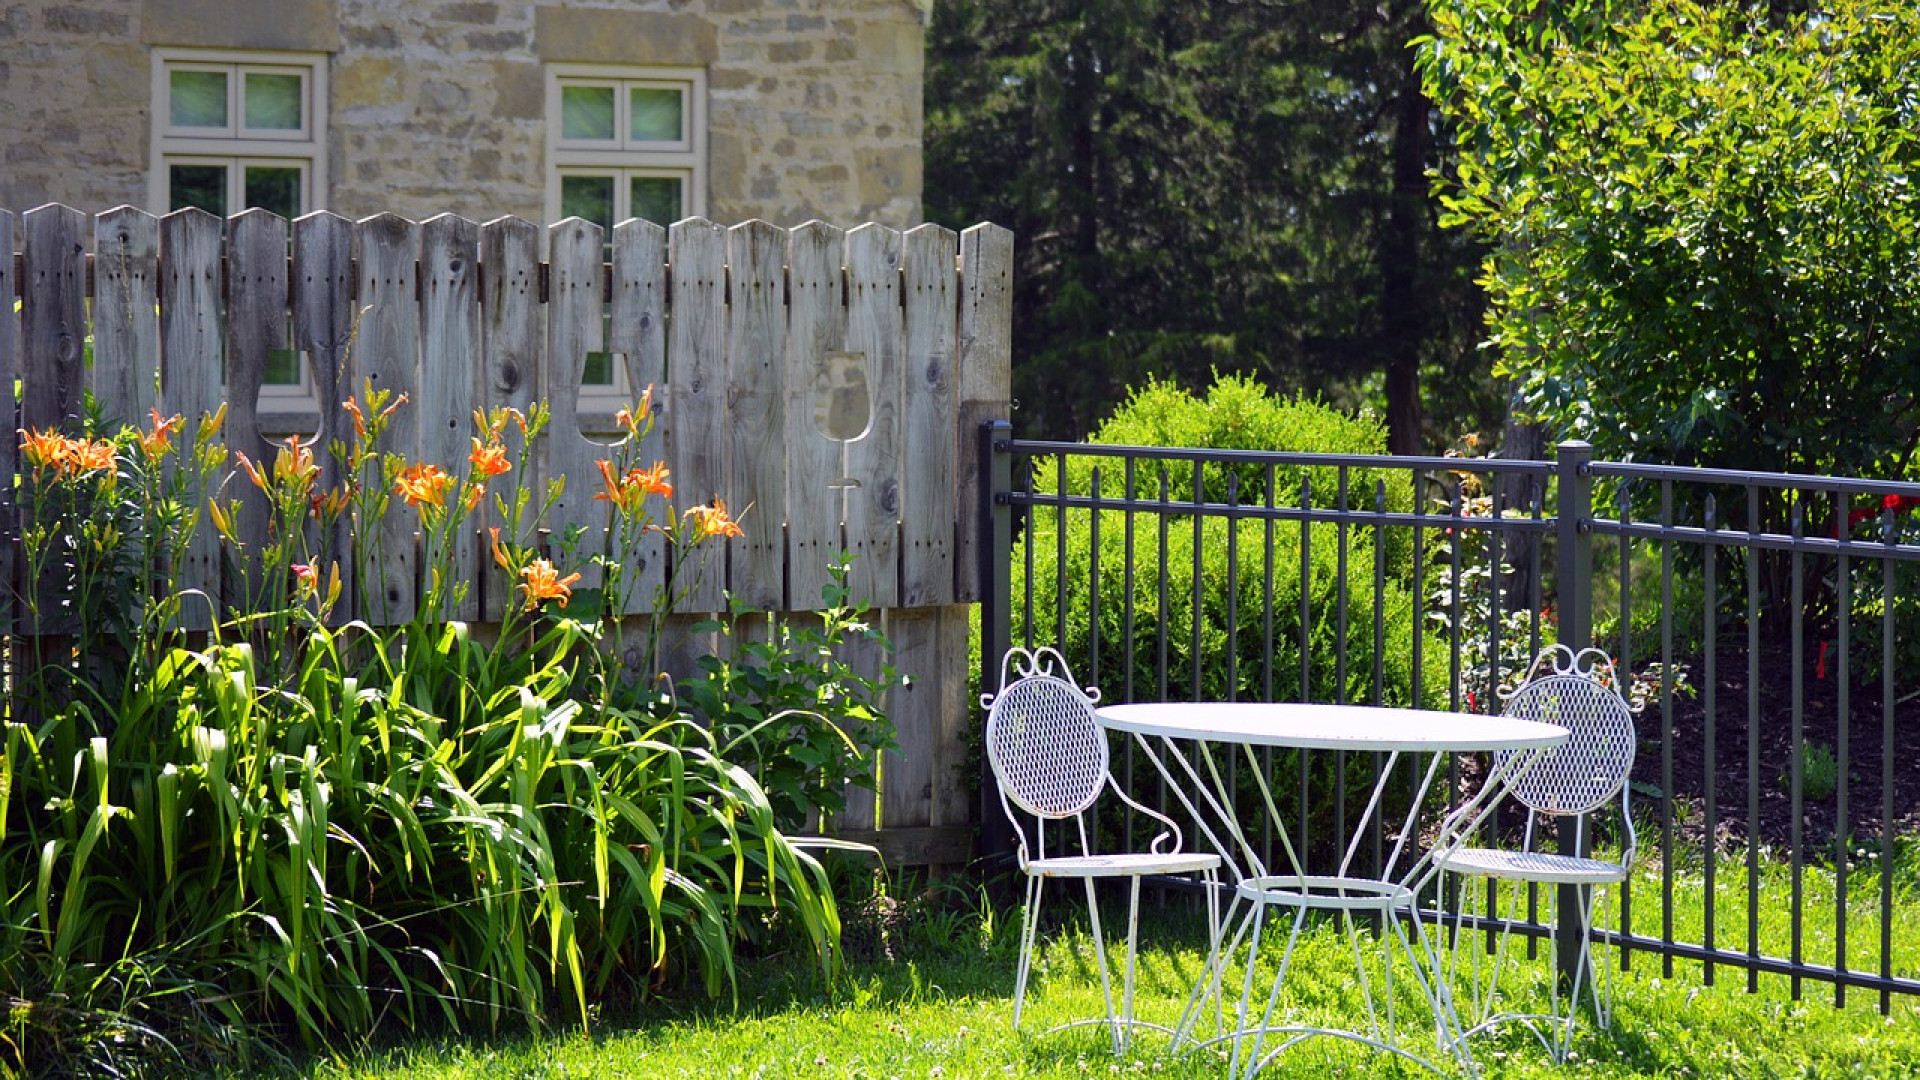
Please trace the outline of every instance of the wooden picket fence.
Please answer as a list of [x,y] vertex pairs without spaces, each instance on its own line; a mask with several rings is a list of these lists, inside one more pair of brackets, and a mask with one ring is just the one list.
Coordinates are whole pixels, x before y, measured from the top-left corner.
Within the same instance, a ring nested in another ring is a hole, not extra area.
[[[899,862],[957,862],[967,855],[975,794],[960,783],[968,722],[968,606],[978,598],[975,431],[982,420],[1005,415],[1009,399],[1011,234],[997,226],[841,229],[813,221],[789,231],[755,220],[729,228],[698,218],[665,228],[636,219],[611,231],[573,218],[545,228],[511,217],[480,224],[447,214],[420,223],[385,214],[356,221],[321,212],[291,222],[258,209],[224,220],[194,209],[158,217],[126,206],[96,215],[53,204],[0,219],[0,293],[20,300],[0,307],[0,411],[31,429],[78,430],[87,388],[105,417],[136,421],[152,408],[193,421],[227,404],[223,441],[257,461],[273,460],[259,396],[275,351],[297,350],[311,375],[322,476],[339,475],[325,448],[352,430],[341,403],[364,383],[408,395],[381,448],[457,472],[468,453],[472,411],[548,402],[554,418],[535,455],[533,483],[568,478],[548,526],[604,529],[608,504],[593,500],[603,446],[579,415],[587,354],[608,351],[634,392],[653,385],[662,420],[653,435],[682,498],[723,497],[746,531],[677,609],[692,615],[724,610],[727,593],[753,611],[799,613],[818,607],[832,557],[849,551],[853,595],[876,608],[910,684],[889,699],[901,749],[885,761],[879,802],[856,801],[839,824],[846,833],[878,840]],[[348,582],[344,613],[389,624],[410,618],[421,587],[413,515],[388,515],[368,580]],[[20,597],[14,486],[18,441],[0,438],[0,572]],[[221,598],[219,539],[194,536],[184,582]],[[473,581],[461,618],[497,620],[501,597],[483,595],[479,544],[462,547],[457,567]],[[644,607],[665,564],[658,551],[628,552]],[[857,424],[861,372],[869,404],[865,434],[845,444],[847,403]],[[264,505],[245,508],[241,539],[265,534]],[[668,651],[711,647],[689,630]]]

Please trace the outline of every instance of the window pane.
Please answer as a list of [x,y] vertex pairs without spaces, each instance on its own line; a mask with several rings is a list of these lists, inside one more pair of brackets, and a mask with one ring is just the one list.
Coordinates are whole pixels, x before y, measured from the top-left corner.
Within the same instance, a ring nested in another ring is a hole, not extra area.
[[630,104],[630,138],[635,141],[679,142],[682,138],[682,93],[679,89],[634,87],[631,91]]
[[669,225],[683,217],[682,179],[677,177],[638,176],[631,178],[630,195],[630,215],[663,225]]
[[615,102],[613,87],[562,87],[562,134],[565,139],[581,139],[613,140],[616,135],[614,114]]
[[244,92],[244,111],[246,127],[250,129],[298,131],[302,125],[302,78],[296,74],[250,72],[245,75]]
[[612,386],[613,380],[612,353],[603,351],[591,351],[586,353],[581,383],[585,386]]
[[171,124],[175,126],[213,128],[228,127],[227,94],[227,74],[218,71],[175,70],[169,72],[169,112]]
[[270,349],[262,381],[267,385],[299,385],[301,370],[301,355],[299,351],[288,349]]
[[224,217],[226,213],[226,184],[227,170],[225,166],[205,164],[175,164],[169,166],[169,212],[190,207],[204,210]]
[[246,208],[260,207],[290,219],[300,215],[301,171],[296,167],[266,166],[247,166],[245,170],[245,196]]
[[561,177],[561,217],[578,217],[598,224],[604,229],[611,229],[613,224],[613,178],[609,176],[576,176]]

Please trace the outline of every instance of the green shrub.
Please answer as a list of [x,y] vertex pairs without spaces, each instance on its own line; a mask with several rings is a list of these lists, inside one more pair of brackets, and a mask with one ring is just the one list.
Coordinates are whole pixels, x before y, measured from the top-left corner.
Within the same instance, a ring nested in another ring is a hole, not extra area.
[[[1060,573],[1060,514],[1037,507],[1027,521],[1033,572],[1021,554],[1014,559],[1014,596],[1030,599],[1035,625],[1021,625],[1027,602],[1016,602],[1013,640],[1058,641],[1082,678],[1106,683],[1114,701],[1132,671],[1136,696],[1156,695],[1163,649],[1168,695],[1189,696],[1197,663],[1200,697],[1260,698],[1270,693],[1279,700],[1373,701],[1376,612],[1382,625],[1380,700],[1392,704],[1413,704],[1412,643],[1418,615],[1410,592],[1411,540],[1404,530],[1389,530],[1384,551],[1376,552],[1374,530],[1355,525],[1315,524],[1307,531],[1304,575],[1300,525],[1204,516],[1197,535],[1192,515],[1134,514],[1132,596],[1127,596],[1127,512],[1100,511],[1098,559],[1093,558],[1093,514],[1071,510],[1065,517],[1066,570]],[[1205,398],[1194,398],[1169,383],[1153,382],[1138,392],[1091,437],[1093,443],[1380,455],[1386,430],[1372,417],[1350,417],[1309,399],[1278,399],[1247,377],[1220,376]],[[1313,507],[1330,510],[1343,504],[1336,466],[1275,468],[1276,504],[1298,506],[1304,482]],[[1346,507],[1371,508],[1381,485],[1389,511],[1408,512],[1415,496],[1404,471],[1357,467],[1347,469]],[[1200,469],[1201,494],[1208,502],[1225,503],[1231,486],[1239,505],[1261,505],[1266,497],[1266,467],[1256,463]],[[1066,492],[1092,495],[1095,459],[1075,454],[1066,462]],[[1142,462],[1135,475],[1135,498],[1157,498],[1162,487],[1157,464]],[[1194,489],[1194,470],[1181,466],[1166,473],[1167,498],[1185,501]],[[1058,463],[1042,459],[1033,465],[1034,488],[1042,497],[1059,489]],[[1124,494],[1123,470],[1110,458],[1102,463],[1100,495],[1117,498]],[[1339,610],[1345,600],[1346,682],[1338,681]],[[1428,662],[1426,702],[1446,685],[1438,664]],[[1307,595],[1305,694],[1301,686],[1301,596]],[[1195,636],[1195,545],[1199,547],[1199,633]],[[1234,618],[1228,619],[1229,548],[1233,557]],[[1165,610],[1161,610],[1162,523],[1165,540]],[[1090,611],[1095,579],[1101,592],[1098,619]],[[1132,603],[1133,635],[1128,639],[1125,608]],[[1375,592],[1375,568],[1383,571],[1383,585]],[[1341,548],[1344,541],[1346,575],[1341,584]]]

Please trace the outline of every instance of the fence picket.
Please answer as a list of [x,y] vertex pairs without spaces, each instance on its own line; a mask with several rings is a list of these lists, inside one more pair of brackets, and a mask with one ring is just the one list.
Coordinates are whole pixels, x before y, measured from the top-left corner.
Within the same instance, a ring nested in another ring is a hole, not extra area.
[[[788,395],[785,423],[787,481],[788,605],[795,610],[817,609],[828,580],[828,565],[843,552],[843,441],[836,441],[831,430],[836,401],[835,369],[828,356],[844,349],[846,328],[843,231],[815,220],[792,230],[788,239],[789,290],[785,385]],[[845,405],[860,415],[845,422],[858,425],[844,437],[860,435],[868,422],[867,393],[863,384],[857,394],[844,387]]]
[[[725,230],[706,219],[691,218],[672,225],[669,235],[672,311],[669,379],[673,391],[668,436],[677,505],[686,507],[724,496],[728,442],[724,434],[726,376],[725,329]],[[725,583],[724,547],[716,542],[694,548],[687,565],[671,567],[678,612],[720,611]]]
[[973,467],[972,450],[976,433],[983,422],[1008,417],[1011,403],[1010,355],[1013,236],[1009,229],[985,223],[965,230],[960,237],[959,277],[960,287],[956,360],[959,407],[958,431],[966,466],[959,469],[956,487],[956,602],[977,602],[981,597],[979,527],[979,468]]
[[24,276],[29,286],[21,308],[22,336],[23,426],[36,430],[62,430],[78,435],[82,419],[82,391],[85,375],[82,343],[86,334],[84,214],[54,203],[31,210],[23,216],[22,245]]
[[[485,409],[514,408],[527,415],[542,394],[539,360],[545,339],[543,313],[539,293],[539,230],[529,222],[515,218],[502,218],[486,223],[481,229],[483,361],[482,392]],[[481,580],[481,618],[498,623],[510,602],[513,582],[488,558]],[[538,458],[529,454],[529,470],[515,481],[529,496],[529,504],[537,507],[543,498],[545,478]],[[523,534],[507,538],[521,544],[532,544],[531,523],[522,519]],[[490,517],[481,517],[475,524],[492,524]]]
[[[416,225],[395,215],[383,214],[360,220],[354,227],[354,247],[358,263],[359,329],[356,336],[357,370],[377,389],[408,396],[409,404],[393,411],[378,449],[416,462],[419,452],[419,427],[417,371],[420,334],[416,284],[420,246]],[[420,516],[396,494],[373,535],[359,541],[372,547],[362,562],[369,579],[359,583],[363,612],[386,624],[404,623],[414,616],[417,600],[418,555],[415,537]]]
[[848,289],[848,350],[863,354],[872,415],[866,434],[849,446],[849,477],[859,482],[849,497],[845,524],[847,547],[854,558],[848,581],[855,595],[879,607],[894,607],[898,597],[897,553],[900,509],[902,333],[899,274],[902,244],[898,231],[871,222],[846,234]]
[[[181,415],[190,431],[218,412],[225,398],[222,377],[223,356],[221,250],[223,224],[219,218],[195,208],[167,215],[161,221],[160,331],[161,343],[159,396],[163,413]],[[223,601],[219,583],[219,539],[203,513],[199,527],[186,545],[184,564],[174,569],[176,587],[205,601],[184,603],[180,615],[181,628],[198,631],[209,629]]]
[[604,551],[609,503],[593,498],[604,489],[595,461],[606,456],[604,450],[587,440],[581,430],[578,408],[587,353],[603,349],[601,258],[603,235],[600,226],[574,217],[553,225],[549,231],[550,260],[546,396],[552,410],[542,456],[544,476],[562,478],[565,484],[547,522],[557,538],[579,530],[577,569],[582,575],[578,589],[600,589],[602,572],[586,560]]
[[765,221],[751,221],[728,231],[730,277],[726,428],[731,439],[730,480],[724,489],[745,536],[729,543],[729,585],[734,601],[757,611],[779,610],[783,605],[784,522],[786,517],[785,388],[784,235]]
[[[286,321],[288,228],[286,220],[264,210],[254,209],[230,219],[228,244],[226,393],[229,404],[225,434],[230,449],[249,458],[261,471],[269,470],[279,449],[268,444],[259,417],[260,394],[272,351],[286,348]],[[239,550],[232,552],[226,594],[231,602],[248,608],[270,600],[266,590],[276,586],[260,576],[260,555],[269,538],[270,505],[263,490],[238,477],[230,487],[242,504],[238,525]]]
[[[663,226],[635,218],[616,226],[614,233],[608,348],[623,362],[628,384],[636,400],[651,388],[657,420],[638,448],[638,459],[647,464],[665,460],[666,353],[665,306],[667,232]],[[624,571],[630,584],[625,610],[629,615],[651,612],[657,595],[665,585],[666,560],[664,539],[658,532],[645,534],[624,553]],[[649,504],[656,521],[664,514],[664,501]]]
[[131,207],[120,207],[99,216],[95,222],[95,296],[92,314],[94,343],[93,391],[104,418],[111,422],[142,423],[149,419],[149,409],[157,407],[155,378],[159,343],[157,291],[159,223],[152,215]]
[[[315,213],[296,220],[293,225],[292,341],[311,377],[319,407],[316,453],[322,470],[317,482],[323,492],[342,492],[347,484],[346,465],[334,448],[349,449],[355,433],[342,403],[361,392],[352,373],[355,320],[351,266],[353,225],[347,218],[329,213]],[[340,575],[341,593],[331,617],[337,622],[349,620],[356,611],[351,521],[343,512],[325,536],[315,535],[316,555],[330,582],[335,568]]]
[[902,471],[901,506],[901,605],[911,607],[942,605],[952,602],[954,581],[953,553],[958,442],[957,393],[954,368],[956,323],[955,298],[956,240],[954,232],[932,224],[910,230],[904,237],[904,356],[902,364],[902,454],[912,469]]
[[[422,460],[438,463],[456,477],[469,471],[460,465],[469,456],[474,435],[472,416],[480,397],[478,383],[480,347],[477,289],[479,231],[475,223],[447,213],[429,219],[421,225],[421,350],[420,411]],[[470,518],[467,533],[450,538],[449,564],[454,579],[464,590],[445,613],[454,618],[471,621],[479,614],[478,559],[479,541],[471,527],[478,518]]]

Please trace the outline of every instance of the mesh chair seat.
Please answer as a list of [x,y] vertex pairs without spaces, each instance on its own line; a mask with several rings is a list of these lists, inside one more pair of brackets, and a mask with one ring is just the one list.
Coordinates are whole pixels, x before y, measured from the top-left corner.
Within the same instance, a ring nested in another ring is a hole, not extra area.
[[1218,855],[1190,852],[1169,854],[1125,853],[1085,856],[1066,856],[1032,859],[1028,862],[1027,873],[1052,878],[1108,877],[1193,873],[1218,869],[1223,863]]
[[1476,876],[1531,881],[1543,884],[1604,884],[1625,881],[1628,868],[1616,862],[1551,853],[1482,848],[1465,848],[1451,853],[1445,860],[1444,866],[1448,871]]

